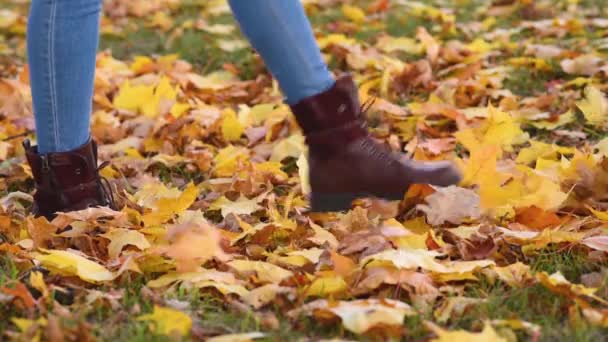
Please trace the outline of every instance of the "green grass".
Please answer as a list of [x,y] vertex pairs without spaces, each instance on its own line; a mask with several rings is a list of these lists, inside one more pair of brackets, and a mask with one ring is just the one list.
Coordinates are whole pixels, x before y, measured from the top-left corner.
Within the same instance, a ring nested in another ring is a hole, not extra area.
[[106,35],[101,35],[100,49],[111,51],[114,57],[125,60],[137,55],[162,55],[176,52],[181,58],[190,62],[199,72],[208,72],[221,69],[224,64],[229,63],[233,64],[240,70],[242,78],[249,79],[254,78],[259,67],[257,60],[249,48],[245,48],[230,52],[222,50],[218,45],[218,40],[244,39],[234,19],[228,15],[219,16],[209,20],[209,24],[233,24],[236,29],[229,35],[216,35],[193,28],[183,28],[179,26],[186,21],[195,22],[199,17],[199,8],[195,5],[182,7],[173,15],[174,23],[172,28],[165,33],[153,28],[146,27],[146,21],[141,19],[130,19],[130,28],[125,29],[124,36]]

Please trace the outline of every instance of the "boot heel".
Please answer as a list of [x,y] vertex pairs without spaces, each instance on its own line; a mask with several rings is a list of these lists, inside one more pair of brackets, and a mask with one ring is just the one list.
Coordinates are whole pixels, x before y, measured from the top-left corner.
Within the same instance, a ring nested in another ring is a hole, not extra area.
[[325,212],[342,211],[351,209],[353,200],[356,199],[356,195],[349,193],[344,194],[338,193],[312,193],[310,202],[311,204],[311,212]]

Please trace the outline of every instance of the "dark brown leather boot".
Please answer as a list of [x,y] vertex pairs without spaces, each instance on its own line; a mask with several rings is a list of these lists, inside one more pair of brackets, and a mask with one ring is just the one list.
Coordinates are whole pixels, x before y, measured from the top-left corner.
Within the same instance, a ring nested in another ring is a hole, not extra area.
[[46,216],[49,220],[54,217],[56,212],[74,211],[96,206],[113,206],[113,198],[109,184],[103,184],[102,179],[99,175],[99,170],[106,165],[97,166],[97,145],[91,138],[88,142],[74,150],[66,152],[39,154],[36,147],[31,145],[28,139],[24,143],[27,159],[32,171],[36,186],[36,191],[34,198],[33,214],[37,216]]
[[303,129],[309,149],[309,174],[311,189],[311,210],[317,212],[346,210],[351,208],[351,202],[357,198],[372,196],[392,200],[401,200],[411,184],[417,183],[444,186],[458,183],[462,177],[459,171],[451,162],[438,162],[426,163],[409,160],[403,155],[391,151],[386,147],[378,143],[369,135],[358,97],[357,87],[350,76],[339,78],[333,87],[322,93],[305,99],[291,107],[301,128]]

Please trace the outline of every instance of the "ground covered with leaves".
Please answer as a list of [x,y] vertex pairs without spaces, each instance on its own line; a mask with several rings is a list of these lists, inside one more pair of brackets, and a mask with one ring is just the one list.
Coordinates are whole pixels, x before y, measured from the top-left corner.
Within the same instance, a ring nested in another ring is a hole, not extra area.
[[418,160],[455,160],[465,175],[460,185],[444,188],[414,185],[400,203],[368,199],[357,201],[349,213],[309,214],[306,150],[300,130],[259,57],[247,45],[231,17],[225,1],[135,0],[105,0],[101,46],[97,61],[92,134],[100,143],[100,159],[112,162],[102,172],[116,190],[120,211],[101,208],[61,214],[51,222],[31,216],[33,182],[21,142],[35,137],[24,47],[28,0],[3,0],[0,22],[0,340],[203,340],[217,341],[284,340],[531,341],[599,341],[608,339],[608,18],[608,11],[601,0],[436,0],[304,1],[325,57],[334,73],[352,72],[364,101],[375,98],[367,117],[374,137]]

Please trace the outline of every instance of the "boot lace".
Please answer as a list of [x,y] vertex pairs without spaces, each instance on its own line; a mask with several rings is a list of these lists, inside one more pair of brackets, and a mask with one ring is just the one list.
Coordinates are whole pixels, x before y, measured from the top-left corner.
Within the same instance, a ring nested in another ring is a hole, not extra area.
[[[386,164],[391,165],[397,162],[384,148],[380,148],[376,143],[374,143],[372,138],[369,137],[361,140],[360,145],[362,151],[363,151],[374,159]],[[367,127],[367,113],[376,101],[376,97],[371,97],[363,103],[360,107],[360,115],[363,122],[362,127]]]

